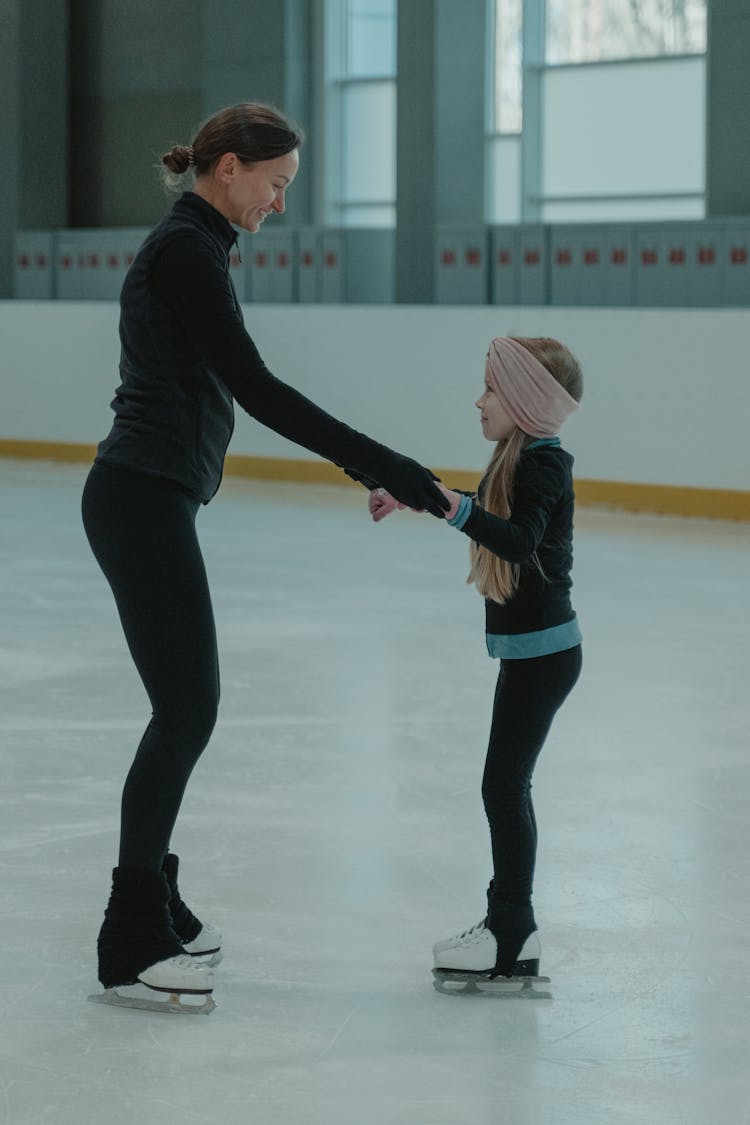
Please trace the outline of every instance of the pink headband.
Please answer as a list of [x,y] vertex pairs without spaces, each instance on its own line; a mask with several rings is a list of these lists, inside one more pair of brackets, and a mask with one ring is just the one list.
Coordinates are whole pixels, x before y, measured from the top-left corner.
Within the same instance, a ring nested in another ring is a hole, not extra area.
[[521,430],[533,437],[555,437],[568,415],[579,408],[580,404],[568,394],[547,369],[523,345],[508,337],[497,337],[490,344],[487,369],[492,387],[509,416]]

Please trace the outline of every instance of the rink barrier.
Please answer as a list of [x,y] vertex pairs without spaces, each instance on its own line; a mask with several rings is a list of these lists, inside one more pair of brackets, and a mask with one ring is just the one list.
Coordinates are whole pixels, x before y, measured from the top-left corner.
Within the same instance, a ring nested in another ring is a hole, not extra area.
[[[750,217],[743,215],[701,220],[601,223],[483,225],[439,224],[434,239],[434,304],[446,306],[638,308],[750,308]],[[240,302],[323,304],[391,304],[395,301],[396,241],[394,228],[298,227],[281,226],[250,235],[243,231],[230,256],[231,273]],[[117,300],[122,281],[149,228],[17,230],[14,247],[14,298],[25,300]]]
[[[575,485],[577,503],[583,507],[606,507],[619,510],[699,518],[721,519],[750,522],[750,491],[582,479],[576,478]],[[225,476],[306,484],[355,485],[337,467],[326,461],[261,457],[231,454],[225,460]],[[95,455],[96,445],[10,439],[0,439],[0,458],[75,463],[91,463]],[[468,490],[475,490],[482,470],[434,469],[438,476],[453,487]]]

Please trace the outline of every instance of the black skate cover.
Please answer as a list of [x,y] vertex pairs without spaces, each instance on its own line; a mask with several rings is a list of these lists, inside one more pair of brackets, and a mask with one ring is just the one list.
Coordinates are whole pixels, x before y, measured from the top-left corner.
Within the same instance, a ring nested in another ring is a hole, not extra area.
[[173,928],[168,906],[170,891],[164,873],[116,867],[112,874],[112,891],[97,942],[100,981],[105,989],[125,985],[136,985],[141,972],[157,963],[184,953],[183,947]]
[[166,877],[170,892],[169,909],[174,930],[181,942],[189,943],[196,939],[201,931],[202,925],[200,921],[190,910],[181,898],[178,886],[178,879],[179,859],[174,853],[168,853],[164,859],[162,869]]

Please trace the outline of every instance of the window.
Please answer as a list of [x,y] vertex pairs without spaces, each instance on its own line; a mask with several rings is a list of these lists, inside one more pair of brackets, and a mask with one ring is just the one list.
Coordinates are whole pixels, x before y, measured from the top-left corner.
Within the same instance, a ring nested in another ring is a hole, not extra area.
[[521,132],[523,115],[522,104],[522,42],[523,8],[522,0],[494,0],[494,66],[493,70],[494,108],[493,132],[503,134],[517,134]]
[[346,72],[348,77],[394,77],[396,73],[396,0],[347,0],[345,17],[347,28]]
[[546,56],[549,63],[589,62],[614,59],[701,53],[706,51],[706,0],[546,0]]
[[336,226],[395,227],[396,171],[396,0],[328,0],[326,7],[326,38],[327,148],[328,155],[326,223]]
[[546,0],[546,62],[542,87],[543,152],[539,191],[540,217],[546,221],[701,219],[705,213],[705,86],[706,0]]
[[705,213],[705,68],[707,0],[488,0],[493,25],[487,159],[487,218],[490,223],[611,221],[702,218]]
[[520,221],[521,211],[520,181],[521,137],[523,117],[522,37],[523,17],[523,0],[491,0],[489,42],[491,46],[490,71],[490,97],[486,170],[486,220],[492,224],[513,223]]
[[705,66],[702,57],[695,58],[640,60],[588,66],[557,67],[546,71],[543,89],[544,138],[541,177],[541,218],[546,222],[614,220],[701,219],[705,213]]

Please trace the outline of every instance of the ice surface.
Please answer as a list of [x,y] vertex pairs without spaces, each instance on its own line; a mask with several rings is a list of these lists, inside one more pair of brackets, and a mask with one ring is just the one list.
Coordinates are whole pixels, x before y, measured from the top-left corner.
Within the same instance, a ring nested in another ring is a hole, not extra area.
[[119,789],[149,711],[119,631],[111,596],[88,550],[80,524],[81,468],[0,462],[0,742],[2,746],[0,1120],[5,1125],[203,1125],[746,1125],[750,1121],[748,828],[750,692],[749,527],[580,511],[577,520],[575,595],[585,637],[585,670],[540,759],[535,786],[540,843],[535,902],[554,1000],[536,1005],[485,996],[442,996],[432,988],[431,943],[480,920],[488,874],[488,842],[479,789],[495,672],[483,649],[481,600],[466,585],[466,538],[429,517],[402,513],[374,526],[359,491],[229,481],[198,518],[219,624],[223,693],[219,726],[192,779],[175,839],[186,900],[226,934],[213,1015],[200,1021],[86,1003],[95,983],[95,939],[115,859]]

